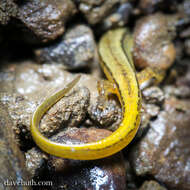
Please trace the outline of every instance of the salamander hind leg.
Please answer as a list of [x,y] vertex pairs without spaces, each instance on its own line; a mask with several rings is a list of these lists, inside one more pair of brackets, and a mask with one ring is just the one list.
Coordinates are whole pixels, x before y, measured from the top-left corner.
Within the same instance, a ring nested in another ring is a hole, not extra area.
[[162,70],[157,68],[148,67],[146,68],[141,71],[137,73],[137,77],[140,87],[141,90],[143,90],[143,89],[148,87],[152,85],[156,85],[160,83],[163,79],[165,75],[165,71]]

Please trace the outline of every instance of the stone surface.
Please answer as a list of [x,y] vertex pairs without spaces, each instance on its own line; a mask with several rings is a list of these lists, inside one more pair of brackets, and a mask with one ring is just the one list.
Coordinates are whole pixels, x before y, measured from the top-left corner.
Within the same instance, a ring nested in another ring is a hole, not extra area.
[[160,112],[157,119],[155,121],[151,122],[151,126],[147,133],[137,145],[133,149],[131,156],[131,161],[133,165],[135,171],[138,176],[144,176],[148,175],[153,177],[164,184],[170,189],[190,190],[190,148],[189,150],[190,142],[189,138],[190,132],[189,128],[190,118],[190,101],[186,100],[179,100],[175,98],[168,98],[165,102],[164,107],[164,111]]
[[139,190],[168,190],[166,188],[162,186],[158,183],[155,181],[145,181],[142,186],[141,186]]
[[174,46],[172,42],[170,41],[174,38],[175,34],[175,23],[177,19],[175,15],[171,16],[169,16],[162,14],[158,13],[156,14],[150,15],[140,19],[136,23],[136,25],[134,31],[134,49],[133,53],[134,61],[135,65],[140,68],[144,68],[148,66],[155,67],[162,69],[166,69],[170,67],[173,63],[175,59],[176,55],[176,51]]
[[93,1],[83,0],[79,0],[79,9],[85,16],[89,24],[96,24],[105,18],[112,10],[116,4],[120,2],[119,0],[103,0]]
[[88,112],[89,116],[94,123],[98,126],[102,128],[107,128],[112,130],[116,130],[120,123],[122,118],[122,111],[120,106],[118,102],[112,99],[108,100],[105,100],[105,97],[101,97],[101,96],[97,98],[96,103],[90,106],[88,110]]
[[[44,1],[36,0],[32,1],[28,0],[23,2],[19,5],[19,18],[24,24],[29,31],[28,34],[28,41],[33,40],[36,36],[36,38],[41,40],[41,41],[45,42],[56,39],[58,36],[62,35],[65,29],[65,25],[69,18],[76,13],[76,8],[74,3],[70,0],[65,0],[61,1],[57,0],[52,0]],[[31,38],[31,34],[30,36],[29,33],[35,34],[35,37]]]
[[[0,189],[13,190],[15,189],[15,186],[11,183],[21,183],[21,180],[25,181],[28,180],[27,171],[26,173],[24,162],[24,157],[20,150],[15,142],[15,137],[12,128],[13,123],[12,122],[7,109],[4,105],[0,103],[0,168],[1,166],[0,175]],[[21,190],[29,190],[31,186],[23,186],[19,185],[18,188]]]
[[[121,154],[119,153],[110,157],[93,161],[77,161],[59,158],[52,156],[51,155],[48,161],[48,165],[50,173],[51,179],[55,185],[51,189],[56,190],[64,186],[69,190],[77,189],[78,190],[86,190],[103,189],[126,190],[125,173],[125,168],[123,159]],[[74,143],[78,144],[92,142],[97,141],[110,135],[112,133],[109,131],[104,129],[90,128],[89,129],[83,128],[79,129],[75,128],[71,128],[67,130],[54,137],[54,141],[61,143]]]
[[4,25],[8,24],[9,21],[11,17],[16,17],[18,13],[18,8],[14,1],[15,0],[1,0],[0,3],[0,24]]
[[37,59],[40,63],[57,63],[62,64],[64,65],[66,69],[72,70],[73,69],[77,69],[87,67],[91,68],[90,67],[93,62],[95,58],[96,47],[94,39],[93,34],[90,28],[84,25],[76,25],[68,30],[66,32],[61,40],[53,44],[37,50],[35,52]]

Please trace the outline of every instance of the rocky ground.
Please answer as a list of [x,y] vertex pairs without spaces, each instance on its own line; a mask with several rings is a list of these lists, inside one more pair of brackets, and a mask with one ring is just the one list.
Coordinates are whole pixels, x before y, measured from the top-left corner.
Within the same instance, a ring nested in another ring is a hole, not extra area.
[[[17,189],[68,190],[190,190],[190,40],[190,0],[65,0],[49,0],[45,1],[37,0],[1,0],[0,5],[0,137],[0,189],[16,189],[12,186],[5,186],[6,179],[17,180],[52,181],[53,186],[26,186],[16,187]],[[98,46],[99,39],[108,29],[125,26],[133,33],[134,41],[133,55],[134,63],[138,72],[149,67],[155,67],[160,69],[166,74],[161,84],[149,86],[142,90],[142,112],[140,128],[134,140],[122,151],[110,157],[92,161],[82,161],[59,158],[45,153],[36,146],[31,136],[30,129],[30,118],[39,104],[47,97],[66,85],[80,73],[82,78],[71,91],[48,111],[41,121],[40,129],[41,133],[57,142],[79,144],[97,141],[110,135],[118,126],[122,118],[122,111],[118,99],[114,96],[106,99],[99,94],[97,88],[97,82],[105,78],[99,65]]]

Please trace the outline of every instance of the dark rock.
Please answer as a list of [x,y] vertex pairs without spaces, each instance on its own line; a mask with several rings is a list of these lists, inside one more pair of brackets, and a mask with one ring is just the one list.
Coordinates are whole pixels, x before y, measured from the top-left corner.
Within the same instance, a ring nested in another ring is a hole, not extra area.
[[8,23],[11,17],[16,17],[18,13],[18,8],[16,4],[15,5],[14,0],[1,0],[0,3],[0,24],[5,25]]
[[143,98],[147,101],[145,102],[156,104],[154,103],[158,104],[162,103],[164,99],[164,94],[162,90],[158,87],[154,86],[153,86],[151,87],[150,87],[142,91]]
[[[65,0],[61,1],[57,0],[56,1],[52,0],[44,1],[36,0],[32,1],[28,0],[23,2],[22,3],[19,7],[19,18],[29,30],[30,32],[34,33],[37,38],[44,42],[45,42],[56,39],[58,36],[62,35],[65,29],[64,26],[70,17],[76,13],[76,8],[74,4],[71,0]],[[28,41],[30,41],[31,36],[28,36]]]
[[25,160],[26,160],[25,162],[26,168],[28,172],[29,173],[31,178],[36,177],[34,176],[39,176],[44,168],[46,167],[46,161],[48,157],[46,154],[42,153],[39,149],[35,148],[33,148],[31,149],[25,153]]
[[[13,121],[13,128],[17,136],[17,140],[20,145],[31,149],[30,119],[36,108],[45,98],[53,94],[57,91],[61,89],[72,80],[74,76],[63,70],[63,66],[59,65],[40,65],[30,62],[26,62],[18,64],[8,64],[1,68],[0,75],[0,83],[1,87],[0,92],[0,98],[3,103],[7,105],[10,115]],[[89,93],[87,89],[82,87],[87,86],[90,90],[92,99],[90,103],[91,105],[97,94],[96,80],[95,78],[84,75],[80,80],[76,86],[81,86],[81,91],[75,91],[77,94],[77,98],[73,93],[72,97],[75,99],[69,98],[69,93],[64,97],[66,101],[62,101],[54,106],[48,116],[44,118],[46,122],[59,110],[61,115],[62,112],[64,114],[60,117],[64,120],[64,126],[74,127],[83,121],[85,117],[87,112],[87,108],[89,104]],[[43,130],[47,135],[51,134],[52,127],[56,129],[61,122],[61,120],[55,117],[51,123],[49,120],[49,124],[51,124],[55,121],[59,121],[54,127],[48,126],[50,127],[45,126],[51,131]],[[68,105],[67,112],[60,108],[60,105]],[[74,112],[70,113],[71,108],[69,106],[73,105]],[[70,93],[72,95],[72,89]]]
[[[25,169],[24,161],[24,157],[20,150],[15,142],[15,137],[13,132],[12,127],[13,124],[6,108],[3,104],[0,104],[0,168],[1,166],[0,175],[0,189],[13,190],[15,189],[13,182],[16,183],[27,182],[28,178],[28,175]],[[16,187],[22,190],[27,190],[31,188],[28,186],[23,186],[19,185]]]
[[108,28],[119,27],[123,26],[127,23],[128,23],[130,15],[131,15],[133,8],[130,2],[128,2],[122,1],[118,3],[116,7],[106,18],[102,20],[98,26],[97,34],[101,32],[102,29],[104,31],[110,29]]
[[43,118],[41,122],[40,129],[41,133],[45,134],[45,135],[49,136],[52,134],[54,134],[62,128],[66,126],[67,127],[79,126],[80,123],[85,119],[88,107],[89,106],[90,94],[88,89],[84,87],[74,91],[63,98],[51,108],[50,109]]
[[[60,188],[60,187],[64,187],[70,190],[76,189],[79,190],[107,189],[122,190],[126,190],[125,179],[125,169],[124,162],[120,153],[119,153],[107,158],[94,161],[77,161],[59,158],[51,156],[48,162],[49,169],[51,178],[49,178],[53,181],[54,187],[51,189],[56,190]],[[63,143],[67,142],[74,143],[85,143],[97,141],[110,135],[111,133],[110,131],[103,129],[90,128],[88,129],[83,128],[79,129],[75,128],[71,128],[64,132],[63,132],[54,138],[57,142]]]
[[90,66],[94,60],[95,54],[96,49],[92,31],[91,30],[90,28],[84,25],[77,25],[68,30],[64,35],[63,39],[60,41],[44,48],[39,49],[35,51],[36,56],[39,62],[44,63],[58,63],[63,64],[66,68],[67,69],[78,69],[84,67]]
[[139,190],[168,190],[166,188],[162,186],[158,183],[155,181],[145,181],[142,186],[141,186]]
[[117,0],[100,0],[96,1],[90,0],[79,0],[79,9],[85,16],[87,20],[90,24],[96,24],[100,22],[102,20],[113,10],[114,6],[115,6],[121,1]]
[[161,111],[157,119],[150,124],[151,126],[147,133],[138,144],[134,146],[131,152],[131,162],[133,165],[135,171],[138,176],[145,176],[147,175],[157,180],[166,185],[170,189],[190,190],[190,167],[189,169],[190,162],[190,143],[189,139],[190,133],[189,127],[190,119],[190,100],[179,100],[170,98],[165,101],[164,108],[165,111]]
[[116,130],[120,123],[122,118],[122,111],[120,105],[114,99],[106,100],[105,101],[105,97],[99,96],[95,104],[91,105],[88,110],[89,117],[93,120],[93,122],[102,128],[107,128],[111,130]]
[[186,39],[188,40],[185,40],[185,50],[188,56],[189,54],[190,56],[190,39]]
[[164,3],[168,4],[163,0],[140,0],[139,5],[139,7],[143,12],[151,14],[149,13],[152,13],[163,5],[163,3]]

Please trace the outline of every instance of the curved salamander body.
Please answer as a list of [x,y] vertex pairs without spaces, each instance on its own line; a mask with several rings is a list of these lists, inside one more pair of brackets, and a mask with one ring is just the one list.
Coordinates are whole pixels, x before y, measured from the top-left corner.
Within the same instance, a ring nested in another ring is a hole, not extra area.
[[[131,51],[132,42],[131,39],[132,37],[127,33],[125,29],[118,29],[107,32],[100,41],[99,46],[99,53],[101,60],[101,65],[106,75],[109,80],[115,83],[118,97],[121,103],[123,111],[123,118],[121,123],[117,130],[108,137],[99,141],[90,143],[76,145],[70,145],[57,143],[51,141],[40,133],[39,128],[40,121],[42,117],[48,109],[63,97],[65,93],[69,91],[79,80],[79,76],[74,80],[65,88],[47,99],[38,107],[33,116],[31,122],[31,132],[35,142],[41,149],[50,154],[61,157],[65,158],[83,160],[92,160],[106,157],[111,155],[119,151],[129,144],[134,137],[139,127],[140,119],[141,97],[137,79],[132,60]],[[123,39],[129,44],[125,46],[125,51],[124,52]]]

